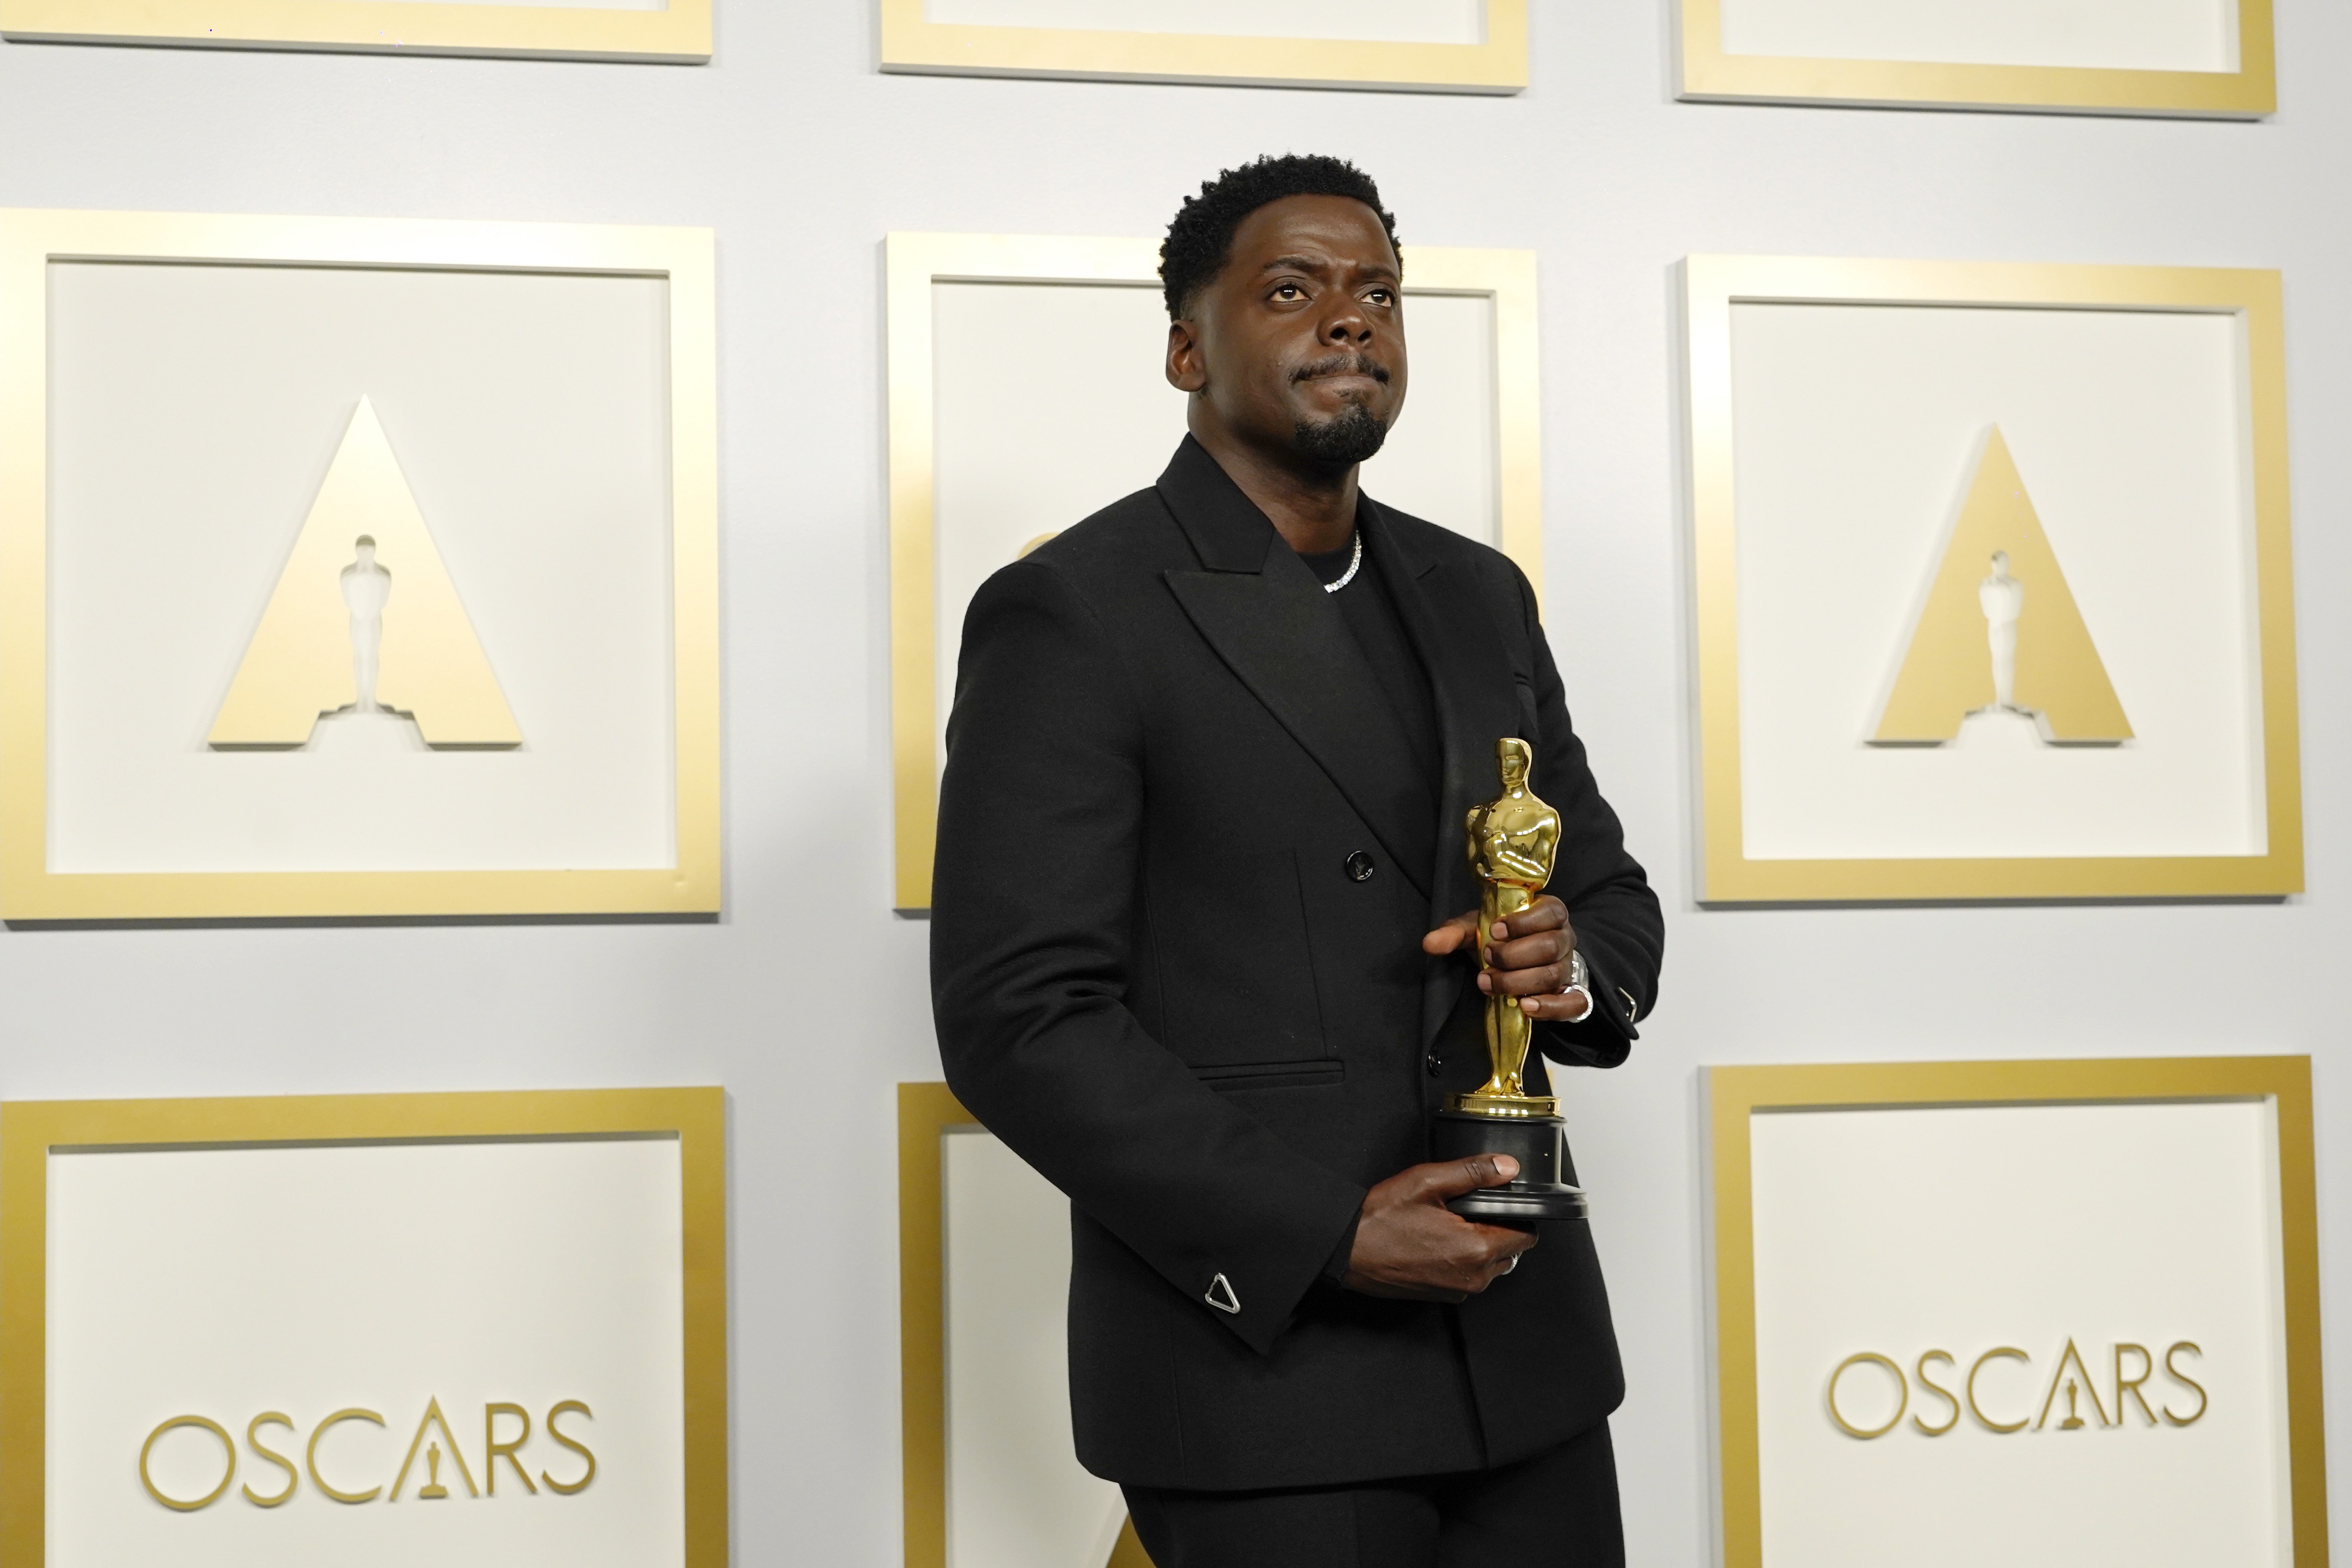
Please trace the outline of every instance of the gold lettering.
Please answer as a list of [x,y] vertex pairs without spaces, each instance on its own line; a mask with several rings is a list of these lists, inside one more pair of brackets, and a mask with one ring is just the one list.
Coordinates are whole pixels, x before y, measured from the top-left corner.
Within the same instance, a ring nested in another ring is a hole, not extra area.
[[[228,1489],[236,1471],[236,1452],[234,1441],[223,1427],[204,1416],[190,1415],[166,1420],[151,1433],[141,1449],[139,1466],[141,1479],[149,1494],[170,1510],[184,1512],[200,1510],[216,1500]],[[200,1500],[186,1502],[167,1496],[155,1486],[149,1470],[149,1458],[155,1443],[167,1433],[181,1427],[202,1427],[218,1437],[227,1456],[227,1469],[217,1486]]]
[[428,1400],[428,1405],[393,1484],[386,1501],[398,1501],[402,1486],[430,1427],[437,1423],[459,1469],[469,1496],[478,1497],[480,1493],[463,1458],[462,1453],[437,1404],[437,1396]]
[[2097,1399],[2095,1385],[2071,1336],[2067,1341],[2039,1416],[2034,1424],[2037,1431],[2045,1424],[2067,1365],[2071,1362],[2080,1373],[2083,1386],[2089,1393],[2103,1426],[2116,1424],[2107,1419],[2104,1406]]
[[[2151,1426],[2158,1424],[2157,1415],[2149,1407],[2141,1388],[2153,1372],[2154,1359],[2144,1347],[2135,1343],[2120,1342],[2114,1347],[2115,1373],[2117,1403],[2116,1420],[2119,1425],[2126,1407],[2125,1401],[2126,1393],[2138,1403],[2146,1421]],[[2138,1354],[2143,1362],[2143,1368],[2137,1376],[2126,1379],[2124,1375],[2124,1355],[2127,1352]]]
[[334,1488],[320,1476],[315,1457],[320,1443],[331,1427],[348,1420],[364,1420],[381,1426],[385,1425],[383,1417],[378,1413],[355,1407],[338,1411],[322,1421],[314,1432],[306,1447],[306,1464],[310,1479],[322,1493],[340,1503],[362,1504],[374,1500],[383,1490],[381,1484],[362,1493],[344,1492]]
[[2165,1419],[2178,1427],[2193,1424],[2206,1413],[2210,1402],[2203,1387],[2176,1369],[2173,1357],[2185,1349],[2202,1357],[2201,1349],[2192,1342],[2179,1342],[2168,1350],[2165,1365],[2168,1376],[2196,1392],[2200,1402],[2195,1413],[2186,1417],[2176,1415],[2168,1405],[2162,1410]]
[[2016,1423],[2003,1424],[1993,1421],[1983,1413],[1978,1403],[1974,1390],[1978,1375],[1986,1363],[1995,1358],[2010,1358],[2030,1364],[2030,1356],[2021,1350],[2011,1347],[1999,1347],[1984,1353],[1973,1363],[1965,1382],[1964,1389],[1969,1412],[1988,1429],[2000,1434],[2012,1433],[2026,1427],[2030,1418],[2021,1418]]
[[1948,1433],[1958,1423],[1960,1413],[1960,1401],[1945,1388],[1932,1383],[1927,1373],[1927,1363],[1933,1358],[1956,1365],[1955,1360],[1948,1352],[1938,1350],[1931,1350],[1921,1354],[1915,1366],[1916,1379],[1923,1388],[1935,1394],[1951,1405],[1951,1416],[1940,1426],[1929,1426],[1916,1414],[1913,1417],[1914,1425],[1923,1433],[1931,1436],[1939,1436]]
[[555,1480],[551,1474],[543,1470],[541,1479],[553,1490],[562,1495],[572,1495],[585,1489],[596,1476],[596,1458],[584,1445],[561,1432],[556,1424],[559,1415],[574,1411],[593,1420],[593,1412],[584,1403],[575,1400],[566,1400],[553,1406],[546,1416],[545,1430],[561,1445],[580,1454],[587,1464],[587,1470],[577,1482],[568,1484]]
[[[530,1417],[523,1406],[509,1403],[490,1403],[485,1406],[486,1484],[488,1494],[494,1498],[498,1458],[504,1457],[534,1496],[538,1489],[515,1454],[528,1441],[531,1431]],[[521,1432],[509,1443],[501,1444],[495,1436],[495,1421],[500,1414],[511,1415],[522,1421]]]
[[258,1438],[258,1428],[266,1424],[286,1425],[291,1432],[295,1425],[286,1414],[276,1412],[267,1412],[256,1416],[248,1426],[247,1436],[248,1445],[257,1456],[284,1468],[289,1478],[283,1491],[267,1499],[253,1491],[249,1483],[240,1489],[247,1500],[262,1508],[273,1508],[282,1505],[292,1498],[299,1485],[299,1472],[289,1459],[267,1447]]
[[[1848,1435],[1860,1439],[1870,1440],[1885,1435],[1897,1425],[1907,1406],[1908,1384],[1901,1369],[1887,1357],[1873,1352],[1859,1352],[1845,1358],[1832,1373],[1827,1388],[1827,1405],[1833,1422]],[[1846,1370],[1861,1363],[1871,1363],[1883,1366],[1895,1377],[1902,1393],[1897,1410],[1890,1419],[1878,1428],[1866,1430],[1856,1427],[1844,1419],[1837,1407],[1837,1392],[1839,1380]]]

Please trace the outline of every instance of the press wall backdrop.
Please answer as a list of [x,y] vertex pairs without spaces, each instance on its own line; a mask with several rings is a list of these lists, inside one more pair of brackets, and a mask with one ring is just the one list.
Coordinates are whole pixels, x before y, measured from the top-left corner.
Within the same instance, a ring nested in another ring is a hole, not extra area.
[[[2352,1119],[2341,967],[2352,936],[2352,624],[2336,603],[2351,584],[2352,271],[2351,16],[2315,0],[2278,0],[2280,113],[2256,123],[1683,105],[1672,101],[1672,23],[1660,3],[1536,7],[1528,90],[1507,99],[882,76],[868,6],[732,0],[708,68],[0,46],[0,205],[709,226],[719,241],[726,734],[726,914],[717,924],[589,923],[0,931],[0,1099],[724,1083],[730,1092],[736,1560],[894,1568],[900,1557],[894,1083],[939,1076],[927,1003],[925,925],[892,914],[881,240],[887,232],[1149,235],[1205,174],[1264,151],[1336,151],[1376,174],[1410,243],[1533,249],[1541,266],[1546,616],[1596,769],[1669,910],[1664,1000],[1625,1068],[1571,1079],[1565,1107],[1618,1313],[1631,1394],[1615,1424],[1633,1561],[1695,1567],[1713,1558],[1698,1066],[1755,1062],[2263,1052],[2314,1056],[2330,1387],[2352,1387],[2352,1223],[2339,1142]],[[1701,911],[1694,902],[1690,637],[1674,263],[1692,251],[2281,268],[2285,279],[2309,892],[2284,903]]]

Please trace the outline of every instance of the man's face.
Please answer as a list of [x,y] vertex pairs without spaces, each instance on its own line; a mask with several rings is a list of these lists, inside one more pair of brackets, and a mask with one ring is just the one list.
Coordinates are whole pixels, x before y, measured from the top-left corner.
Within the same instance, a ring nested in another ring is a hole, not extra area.
[[1356,200],[1330,196],[1293,196],[1253,212],[1237,228],[1224,269],[1197,294],[1187,318],[1171,325],[1167,367],[1170,383],[1194,395],[1194,427],[1203,421],[1237,440],[1323,468],[1345,468],[1375,454],[1403,403],[1407,380],[1398,258],[1375,212]]

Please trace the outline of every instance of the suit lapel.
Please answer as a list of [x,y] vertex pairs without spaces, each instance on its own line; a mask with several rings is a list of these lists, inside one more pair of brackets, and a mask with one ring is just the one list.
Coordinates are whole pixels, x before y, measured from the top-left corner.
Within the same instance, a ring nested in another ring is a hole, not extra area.
[[1392,864],[1425,896],[1431,889],[1429,868],[1411,864],[1402,847],[1412,840],[1391,803],[1405,795],[1411,751],[1392,707],[1348,634],[1338,608],[1304,563],[1281,542],[1270,521],[1189,436],[1158,485],[1161,495],[1190,538],[1206,571],[1168,570],[1165,579],[1189,617],[1227,666],[1318,763],[1371,829]]
[[[1418,555],[1381,508],[1368,500],[1362,510],[1366,527],[1382,559],[1397,565],[1389,582],[1397,607],[1430,679],[1435,700],[1444,755],[1430,915],[1433,927],[1477,906],[1480,893],[1465,853],[1465,817],[1473,805],[1493,798],[1502,787],[1495,756],[1495,742],[1523,728],[1510,655],[1492,620],[1492,611],[1464,568]],[[1432,1040],[1454,1010],[1473,965],[1453,959],[1431,963],[1424,985],[1423,1040]]]

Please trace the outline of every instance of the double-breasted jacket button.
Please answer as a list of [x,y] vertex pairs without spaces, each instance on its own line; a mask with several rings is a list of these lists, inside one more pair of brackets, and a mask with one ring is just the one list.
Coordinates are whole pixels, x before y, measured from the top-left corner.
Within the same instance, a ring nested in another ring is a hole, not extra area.
[[1425,1068],[1430,1076],[1436,1077],[1441,1075],[1443,1068],[1443,1060],[1439,1054],[1433,1051],[1425,1056]]
[[1374,875],[1376,865],[1371,856],[1366,851],[1360,849],[1349,853],[1344,863],[1344,869],[1351,880],[1360,883],[1368,880]]

